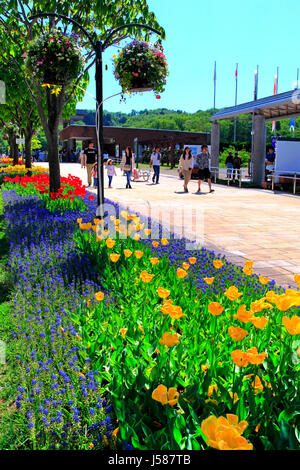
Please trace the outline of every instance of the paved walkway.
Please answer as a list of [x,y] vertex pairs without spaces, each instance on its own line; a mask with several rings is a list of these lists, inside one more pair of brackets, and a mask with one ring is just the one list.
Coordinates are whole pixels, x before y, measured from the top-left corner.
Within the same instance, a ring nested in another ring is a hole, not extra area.
[[[194,194],[197,188],[197,182],[192,180],[189,185],[189,193],[183,193],[183,183],[175,176],[161,175],[160,185],[153,185],[150,178],[149,183],[141,182],[132,183],[133,190],[125,190],[126,181],[117,168],[118,177],[114,177],[112,189],[108,189],[107,178],[105,173],[105,197],[128,206],[133,210],[138,209],[138,204],[143,203],[145,208],[150,203],[154,210],[161,209],[162,219],[166,220],[170,219],[170,214],[175,214],[175,229],[179,229],[176,218],[183,206],[185,210],[185,237],[192,236],[195,230],[195,212],[202,217],[204,236],[204,247],[226,255],[228,260],[238,265],[243,265],[246,259],[254,260],[254,269],[257,274],[262,274],[275,280],[277,284],[286,287],[290,285],[295,286],[293,279],[295,273],[300,273],[300,197],[283,194],[275,194],[271,191],[252,189],[242,189],[217,185],[212,185],[216,192],[208,194],[208,183],[203,183],[201,188],[202,194],[198,195]],[[70,174],[78,176],[86,183],[86,171],[80,168],[80,164],[61,164],[61,172],[64,177]]]

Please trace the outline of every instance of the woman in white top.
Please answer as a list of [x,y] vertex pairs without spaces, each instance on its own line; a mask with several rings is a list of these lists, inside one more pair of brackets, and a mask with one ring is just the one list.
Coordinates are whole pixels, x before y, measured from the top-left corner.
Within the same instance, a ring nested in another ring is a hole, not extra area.
[[193,165],[193,157],[191,151],[189,147],[185,147],[184,151],[180,158],[178,170],[178,172],[183,174],[184,178],[184,192],[188,192],[187,186],[191,178],[192,171]]
[[126,174],[127,180],[126,189],[128,188],[132,189],[130,182],[131,175],[133,170],[135,167],[135,157],[130,146],[127,146],[125,152],[122,157],[121,166],[121,170],[125,172]]

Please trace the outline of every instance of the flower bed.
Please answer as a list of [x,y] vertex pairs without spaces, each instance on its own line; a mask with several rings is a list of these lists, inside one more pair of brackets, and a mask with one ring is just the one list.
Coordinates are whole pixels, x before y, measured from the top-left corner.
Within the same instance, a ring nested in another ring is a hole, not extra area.
[[[10,178],[12,182],[13,180],[16,176],[20,178],[21,177],[25,177],[29,172],[31,175],[35,175],[48,174],[49,170],[45,168],[37,166],[33,167],[30,169],[26,168],[24,165],[20,165],[12,166],[10,164],[1,168],[0,169],[0,184],[2,184],[5,178]],[[19,182],[18,178],[16,181]]]
[[[204,250],[196,253],[185,252],[183,241],[137,241],[137,233],[142,233],[142,223],[125,214],[123,219],[115,221],[118,233],[129,231],[136,239],[105,240],[107,233],[94,236],[95,226],[79,222],[80,232],[75,236],[82,252],[87,253],[102,277],[104,287],[112,289],[116,300],[103,305],[101,294],[96,304],[88,304],[77,314],[77,323],[87,349],[84,357],[89,357],[94,366],[105,371],[99,378],[110,394],[119,423],[122,438],[131,436],[133,446],[140,449],[204,449],[206,443],[214,448],[244,449],[297,448],[298,443],[295,430],[299,401],[297,390],[299,383],[299,364],[296,339],[300,332],[299,306],[300,292],[290,289],[283,293],[265,278],[252,275],[252,262],[247,262],[243,270],[227,263]],[[225,434],[219,434],[217,420],[210,426],[211,416],[223,416],[226,422],[225,415],[229,415]]]
[[[86,257],[76,253],[73,237],[78,211],[50,211],[44,207],[41,198],[37,196],[17,195],[15,191],[3,191],[10,244],[9,268],[11,277],[14,282],[13,303],[10,313],[14,324],[7,338],[9,344],[8,363],[13,370],[15,394],[14,400],[16,410],[5,415],[1,423],[12,432],[13,427],[12,422],[17,423],[12,444],[13,449],[78,449],[101,448],[113,445],[111,410],[110,406],[100,394],[96,370],[90,370],[89,361],[82,362],[79,354],[83,344],[67,311],[77,309],[82,300],[100,288],[99,281]],[[85,202],[85,215],[91,216],[92,209],[91,202],[88,198]],[[8,401],[1,404],[2,413],[8,412]]]
[[[143,227],[147,219],[120,211],[115,203],[117,218],[112,217],[108,233],[99,229],[99,221],[92,218],[97,203],[85,194],[83,209],[72,210],[71,204],[59,211],[55,210],[56,200],[47,202],[48,208],[39,191],[32,197],[27,194],[35,187],[30,183],[26,188],[17,183],[12,183],[19,194],[11,190],[4,193],[11,245],[9,266],[16,284],[15,307],[14,350],[18,356],[15,375],[20,378],[20,392],[17,399],[18,413],[22,420],[22,436],[26,435],[31,448],[100,448],[107,443],[121,445],[125,439],[138,449],[204,449],[210,447],[221,449],[278,449],[297,448],[297,416],[299,376],[299,364],[296,340],[299,333],[299,292],[290,289],[285,292],[267,279],[252,274],[252,266],[249,261],[243,270],[204,249],[195,252],[185,251],[185,240],[151,240],[149,230],[155,230],[155,224]],[[107,423],[96,403],[103,398],[111,402],[118,421],[118,428]],[[108,237],[115,231],[126,238],[113,240]],[[99,428],[107,425],[108,429],[99,433]]]

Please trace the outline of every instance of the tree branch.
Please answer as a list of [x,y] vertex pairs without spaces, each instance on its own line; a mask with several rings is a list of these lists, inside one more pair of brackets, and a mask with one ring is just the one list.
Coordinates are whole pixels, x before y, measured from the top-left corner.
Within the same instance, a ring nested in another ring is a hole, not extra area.
[[72,90],[66,98],[65,100],[65,104],[67,104],[70,100],[72,97],[74,92],[84,75],[92,66],[95,63],[96,59],[94,59],[89,65],[82,73],[78,79],[76,81],[72,89]]

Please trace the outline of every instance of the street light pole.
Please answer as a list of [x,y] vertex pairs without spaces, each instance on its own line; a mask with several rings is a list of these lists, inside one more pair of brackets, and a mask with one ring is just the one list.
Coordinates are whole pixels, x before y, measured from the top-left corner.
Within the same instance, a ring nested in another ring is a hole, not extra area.
[[100,219],[104,219],[104,147],[103,124],[103,63],[102,56],[105,49],[110,46],[110,41],[118,31],[132,27],[140,27],[138,28],[149,30],[161,36],[161,33],[157,30],[147,25],[136,23],[126,24],[119,27],[110,32],[103,42],[99,40],[94,41],[91,36],[82,25],[73,19],[67,16],[55,13],[39,13],[28,18],[31,20],[39,18],[48,17],[52,18],[55,17],[71,23],[80,29],[88,39],[95,53],[96,59],[96,74],[95,72],[97,106],[96,111],[96,129],[98,145],[97,162],[97,174],[98,178],[97,195],[97,210],[96,214]]

